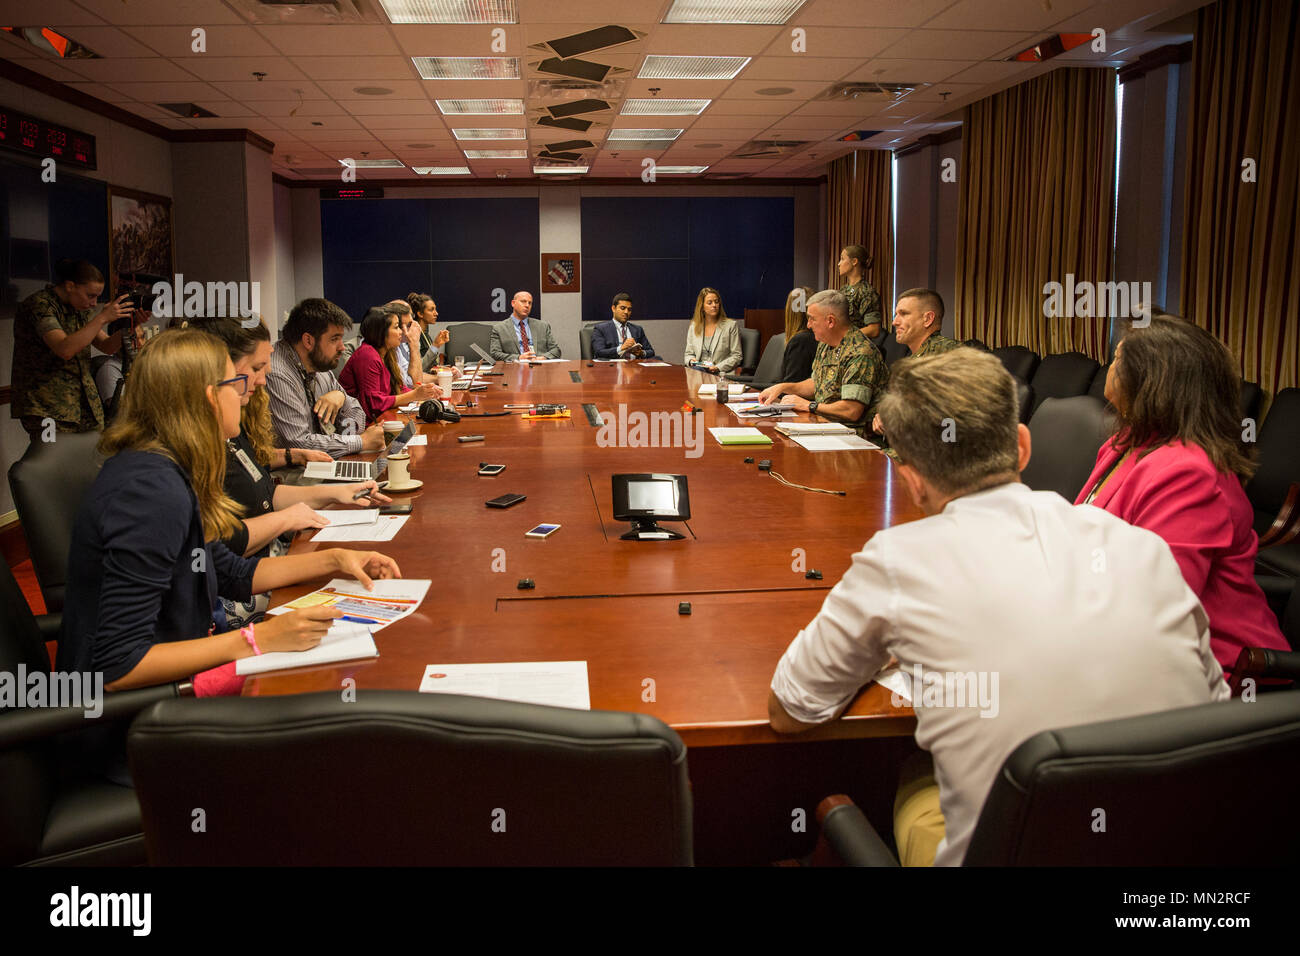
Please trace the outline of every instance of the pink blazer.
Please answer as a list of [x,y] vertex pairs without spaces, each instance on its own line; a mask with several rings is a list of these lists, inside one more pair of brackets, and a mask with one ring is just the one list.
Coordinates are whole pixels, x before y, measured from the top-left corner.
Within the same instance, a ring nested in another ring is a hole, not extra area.
[[361,343],[349,358],[339,376],[339,380],[345,391],[354,397],[360,402],[368,422],[395,406],[395,397],[392,391],[390,374],[379,353],[374,347],[366,343]]
[[[1258,540],[1253,528],[1253,510],[1237,476],[1218,472],[1201,447],[1174,442],[1141,455],[1141,449],[1121,465],[1092,503],[1136,526],[1155,532],[1167,542],[1187,582],[1200,600],[1209,618],[1212,651],[1225,672],[1230,672],[1241,649],[1250,646],[1289,650],[1276,619],[1253,576]],[[1094,470],[1075,502],[1080,505],[1120,455],[1111,440],[1101,447]]]

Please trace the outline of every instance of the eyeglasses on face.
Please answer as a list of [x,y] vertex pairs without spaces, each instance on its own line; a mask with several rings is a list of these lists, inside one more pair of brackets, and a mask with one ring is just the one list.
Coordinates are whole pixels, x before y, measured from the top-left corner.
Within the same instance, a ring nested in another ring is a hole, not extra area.
[[217,382],[217,386],[230,386],[241,396],[247,393],[248,385],[250,376],[246,374],[240,374],[231,378]]

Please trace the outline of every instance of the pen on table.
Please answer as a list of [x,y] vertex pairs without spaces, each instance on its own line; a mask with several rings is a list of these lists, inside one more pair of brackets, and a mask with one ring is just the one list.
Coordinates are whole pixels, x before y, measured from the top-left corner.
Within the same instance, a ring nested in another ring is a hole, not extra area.
[[362,497],[366,497],[373,493],[373,489],[366,488],[359,491],[353,495],[351,500],[355,501]]
[[372,625],[379,622],[373,620],[359,617],[344,615],[334,619],[337,621],[343,621]]

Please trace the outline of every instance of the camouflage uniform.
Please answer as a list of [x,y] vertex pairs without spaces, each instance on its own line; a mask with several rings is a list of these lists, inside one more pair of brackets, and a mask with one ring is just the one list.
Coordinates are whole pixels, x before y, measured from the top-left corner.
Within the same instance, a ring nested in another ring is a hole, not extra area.
[[31,434],[39,432],[43,418],[54,419],[60,431],[97,431],[104,427],[104,412],[91,369],[91,350],[88,346],[69,359],[62,359],[42,340],[45,333],[57,329],[71,335],[83,328],[93,315],[91,310],[78,311],[59,299],[51,285],[21,301],[15,315],[11,416],[21,420]]
[[813,402],[828,403],[843,399],[861,402],[866,406],[865,415],[855,426],[859,434],[867,434],[888,381],[888,369],[880,352],[860,329],[850,329],[837,347],[833,348],[826,343],[819,343],[813,363],[812,377],[814,388]]
[[915,357],[943,353],[962,346],[962,344],[939,333],[931,335],[913,355]]
[[848,299],[848,314],[851,324],[856,328],[880,322],[882,334],[889,330],[883,321],[880,294],[864,279],[856,285],[845,285],[838,291]]

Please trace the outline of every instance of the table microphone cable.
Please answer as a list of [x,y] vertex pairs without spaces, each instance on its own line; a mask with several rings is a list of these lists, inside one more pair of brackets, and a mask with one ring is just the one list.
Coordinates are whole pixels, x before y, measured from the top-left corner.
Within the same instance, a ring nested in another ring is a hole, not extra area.
[[790,481],[780,474],[774,471],[768,471],[771,477],[784,485],[794,488],[811,492],[846,497],[848,492],[841,490],[835,490],[816,488],[795,483]]

